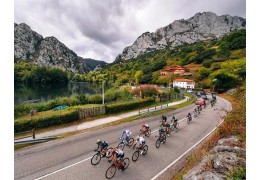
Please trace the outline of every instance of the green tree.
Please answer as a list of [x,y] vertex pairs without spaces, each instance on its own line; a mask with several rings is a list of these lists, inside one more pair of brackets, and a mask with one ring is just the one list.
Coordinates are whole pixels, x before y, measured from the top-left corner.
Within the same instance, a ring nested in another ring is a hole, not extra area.
[[142,76],[143,76],[143,71],[142,70],[138,70],[135,74],[135,83],[138,85]]

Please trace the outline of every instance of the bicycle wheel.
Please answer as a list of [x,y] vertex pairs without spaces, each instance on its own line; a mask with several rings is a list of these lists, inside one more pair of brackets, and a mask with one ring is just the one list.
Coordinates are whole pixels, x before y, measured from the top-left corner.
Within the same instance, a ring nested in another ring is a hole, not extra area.
[[123,163],[124,169],[128,169],[126,168],[128,167],[130,163],[130,159],[128,158],[124,158]]
[[167,135],[163,134],[163,138],[162,142],[165,143],[166,141],[166,136]]
[[132,139],[131,137],[128,142],[128,146],[132,147],[131,146],[133,145],[134,141],[133,137]]
[[107,179],[109,179],[113,178],[116,172],[116,168],[115,165],[111,165],[107,170],[105,175]]
[[187,124],[190,124],[190,121],[188,117],[187,120]]
[[156,148],[159,148],[161,143],[161,141],[159,137],[156,141],[156,145],[155,143]]
[[132,156],[132,161],[135,162],[138,160],[139,156],[139,151],[135,151],[133,155]]
[[92,165],[96,165],[100,162],[101,158],[101,157],[100,153],[96,153],[91,159],[91,163]]
[[110,151],[114,148],[108,148],[106,153],[106,157],[109,158],[112,156],[112,152]]
[[145,155],[148,151],[148,146],[146,144],[143,148],[143,153],[141,154]]
[[151,134],[151,130],[149,129],[146,134],[146,135],[148,138]]
[[137,143],[136,143],[133,145],[133,149],[135,149]]
[[142,137],[146,136],[144,135],[146,134],[142,131],[139,136]]
[[123,150],[125,145],[124,142],[120,142],[117,147],[119,149]]

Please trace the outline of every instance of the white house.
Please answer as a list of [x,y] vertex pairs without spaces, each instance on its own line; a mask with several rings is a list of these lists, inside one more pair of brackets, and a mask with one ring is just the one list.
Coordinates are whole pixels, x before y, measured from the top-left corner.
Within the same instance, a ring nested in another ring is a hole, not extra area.
[[188,79],[175,79],[173,82],[173,87],[176,87],[188,89],[193,89],[195,86],[195,81]]

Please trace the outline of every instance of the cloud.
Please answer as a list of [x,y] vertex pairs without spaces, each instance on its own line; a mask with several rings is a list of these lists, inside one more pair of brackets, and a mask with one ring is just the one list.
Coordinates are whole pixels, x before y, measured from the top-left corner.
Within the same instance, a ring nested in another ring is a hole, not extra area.
[[144,32],[148,31],[153,32],[159,28],[167,25],[175,20],[183,18],[186,19],[198,12],[211,11],[219,15],[227,14],[240,16],[245,18],[246,14],[246,0],[240,0],[166,0],[162,1],[158,0],[111,0],[107,1],[87,0],[37,0],[37,4],[34,0],[14,0],[14,9],[15,15],[13,20],[17,23],[26,23],[35,31],[44,36],[54,36],[80,56],[86,58],[90,58],[104,60],[111,63],[115,58],[127,45],[131,45],[135,40],[139,36]]

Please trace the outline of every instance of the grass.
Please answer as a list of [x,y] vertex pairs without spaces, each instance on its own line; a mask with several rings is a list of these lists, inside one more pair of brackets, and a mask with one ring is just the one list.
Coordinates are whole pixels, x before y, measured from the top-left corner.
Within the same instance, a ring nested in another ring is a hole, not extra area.
[[51,110],[47,111],[37,112],[37,114],[31,117],[29,114],[15,119],[15,121],[19,121],[26,120],[29,118],[40,118],[56,115],[62,115],[70,111],[80,108],[89,108],[101,106],[103,105],[95,104],[85,104],[87,105],[83,105],[73,106],[66,109],[55,111]]
[[[62,135],[63,138],[77,134],[83,133],[84,132],[97,130],[101,128],[118,125],[123,123],[130,122],[137,120],[139,115],[134,115],[136,116],[133,116],[116,121],[102,125],[91,128],[84,130],[74,132],[66,133]],[[160,114],[166,113],[174,110],[180,108],[187,106],[191,104],[195,101],[195,97],[192,95],[188,93],[184,93],[185,95],[191,98],[190,100],[181,104],[169,107],[165,109],[153,112],[146,115],[146,117],[151,117]],[[43,129],[37,130],[37,133],[40,133],[53,130],[58,128],[62,128],[67,127],[74,125],[77,125],[81,123],[97,119],[97,118],[108,117],[108,115],[99,115],[101,116],[87,118],[80,120],[76,122],[51,127]],[[30,146],[33,144],[29,144],[25,145],[15,145],[15,150],[26,147]],[[160,102],[155,105],[165,104],[165,102]],[[123,113],[120,113],[111,115],[109,116],[114,116]],[[172,102],[174,101],[170,101],[168,102]],[[37,139],[37,134],[36,137]]]
[[[188,156],[185,163],[186,163],[185,167],[172,178],[175,180],[181,180],[184,174],[185,174],[191,169],[199,163],[203,157],[204,156],[216,145],[219,139],[232,136],[237,136],[241,142],[237,145],[243,148],[246,148],[246,101],[245,96],[246,98],[246,92],[245,87],[242,87],[232,96],[225,94],[219,95],[221,96],[228,100],[232,103],[233,110],[225,117],[225,121],[222,124],[217,130],[217,131],[210,136],[207,141],[202,144],[198,149],[194,150],[190,156]],[[235,174],[243,174],[241,175],[242,177],[245,173],[245,167],[244,170],[239,170],[232,172],[231,171],[229,175],[231,179],[237,175]]]

